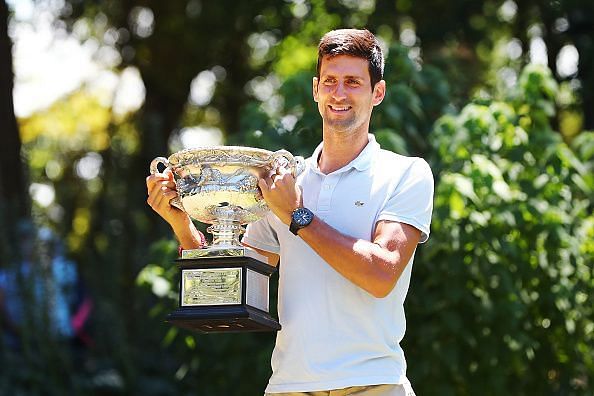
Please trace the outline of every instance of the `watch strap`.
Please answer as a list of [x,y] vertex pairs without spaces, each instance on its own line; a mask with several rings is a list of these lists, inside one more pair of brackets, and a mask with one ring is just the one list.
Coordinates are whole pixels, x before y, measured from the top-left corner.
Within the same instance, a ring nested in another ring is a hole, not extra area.
[[301,228],[293,221],[291,221],[289,228],[289,229],[294,235],[298,235],[298,232]]

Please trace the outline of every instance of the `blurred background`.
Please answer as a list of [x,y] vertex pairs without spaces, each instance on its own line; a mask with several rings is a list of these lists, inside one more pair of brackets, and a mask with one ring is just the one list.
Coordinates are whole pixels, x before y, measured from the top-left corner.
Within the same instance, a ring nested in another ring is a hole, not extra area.
[[176,268],[177,244],[165,223],[146,204],[145,180],[150,160],[190,146],[225,144],[288,150],[307,157],[321,139],[321,123],[310,93],[318,40],[327,30],[343,27],[367,27],[379,36],[386,55],[387,97],[374,113],[371,128],[383,146],[398,153],[421,156],[430,162],[437,182],[431,239],[418,250],[407,304],[408,331],[403,343],[409,365],[408,374],[418,395],[594,395],[594,3],[590,0],[420,0],[217,0],[104,0],[7,0],[0,3],[0,395],[260,395],[268,380],[274,334],[199,335],[169,326],[163,319],[177,304]]

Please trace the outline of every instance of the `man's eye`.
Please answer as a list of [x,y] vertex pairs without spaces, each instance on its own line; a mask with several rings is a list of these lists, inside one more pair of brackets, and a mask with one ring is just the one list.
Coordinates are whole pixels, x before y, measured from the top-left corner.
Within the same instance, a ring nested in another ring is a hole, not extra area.
[[360,85],[360,82],[357,80],[353,79],[349,79],[348,81],[347,79],[347,83],[350,85]]
[[324,80],[324,84],[327,85],[331,85],[336,83],[336,80],[334,79],[328,78]]

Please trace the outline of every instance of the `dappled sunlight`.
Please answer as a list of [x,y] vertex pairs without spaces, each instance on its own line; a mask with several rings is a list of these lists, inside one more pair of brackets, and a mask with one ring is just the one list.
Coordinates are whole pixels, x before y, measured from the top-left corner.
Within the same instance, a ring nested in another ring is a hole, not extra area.
[[35,114],[21,121],[21,136],[24,144],[32,142],[36,139],[43,138],[53,139],[65,148],[72,150],[81,150],[85,146],[95,151],[106,149],[110,143],[110,137],[107,129],[112,119],[112,115],[110,109],[99,104],[98,100],[83,92],[78,92],[71,95],[66,99],[52,105],[49,109]]

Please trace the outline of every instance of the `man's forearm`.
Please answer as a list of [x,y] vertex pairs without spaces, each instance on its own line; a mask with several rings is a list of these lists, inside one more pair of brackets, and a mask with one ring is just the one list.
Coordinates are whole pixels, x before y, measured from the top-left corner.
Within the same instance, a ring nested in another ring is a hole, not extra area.
[[354,238],[343,234],[316,217],[310,225],[300,230],[298,234],[309,246],[333,268],[343,276],[372,295],[379,298],[387,296],[393,289],[413,254],[421,235],[420,231],[410,225],[394,222],[379,222],[372,241]]
[[300,230],[298,234],[310,247],[338,272],[353,283],[378,298],[384,297],[390,293],[403,271],[409,260],[416,245],[414,228],[411,235],[414,245],[408,246],[382,246],[381,241],[377,243],[369,241],[346,236],[316,217],[309,226]]
[[197,230],[195,226],[192,222],[188,215],[184,220],[173,224],[170,224],[183,250],[200,248],[202,246],[203,238],[199,230]]

